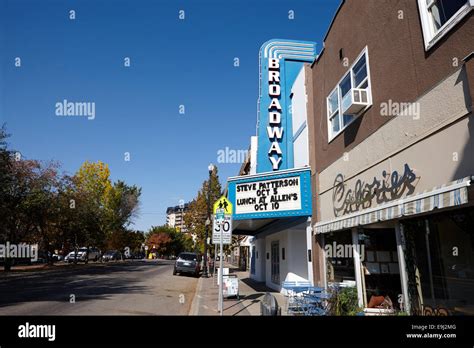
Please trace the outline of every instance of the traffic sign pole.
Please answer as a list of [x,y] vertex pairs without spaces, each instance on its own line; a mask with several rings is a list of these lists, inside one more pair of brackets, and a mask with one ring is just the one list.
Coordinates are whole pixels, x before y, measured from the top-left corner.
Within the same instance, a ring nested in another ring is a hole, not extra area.
[[[220,263],[219,284],[219,288],[218,309],[222,317],[223,313],[223,257],[224,231],[226,239],[225,244],[231,244],[232,234],[232,217],[233,207],[232,203],[228,200],[226,196],[222,196],[214,203],[213,208],[214,217],[213,232],[213,243],[216,244],[217,231],[219,233],[218,237],[220,246]],[[223,230],[227,229],[227,231]]]
[[220,270],[219,289],[219,306],[220,314],[222,317],[223,313],[223,228],[221,228],[220,231]]

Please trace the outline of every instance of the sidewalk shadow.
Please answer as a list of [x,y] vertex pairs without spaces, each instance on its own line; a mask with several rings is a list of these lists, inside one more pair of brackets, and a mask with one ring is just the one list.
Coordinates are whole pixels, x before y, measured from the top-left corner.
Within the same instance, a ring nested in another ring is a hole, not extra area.
[[258,282],[250,278],[244,278],[239,280],[244,283],[255,291],[257,292],[266,293],[266,292],[273,293],[277,293],[279,292],[266,286],[265,283],[261,282]]
[[[255,303],[259,303],[261,301],[257,300],[252,300],[249,304],[245,306],[241,309],[235,313],[234,312],[233,316],[237,316],[240,313],[244,311],[249,307],[255,304]],[[251,314],[249,313],[248,315],[250,316]]]

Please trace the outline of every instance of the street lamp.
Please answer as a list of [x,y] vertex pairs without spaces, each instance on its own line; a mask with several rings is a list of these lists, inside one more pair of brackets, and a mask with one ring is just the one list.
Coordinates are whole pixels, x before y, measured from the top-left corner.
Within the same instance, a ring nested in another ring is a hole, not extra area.
[[208,165],[209,175],[208,189],[207,210],[207,217],[205,234],[204,247],[204,258],[203,277],[208,277],[208,270],[207,249],[207,241],[209,233],[209,227],[211,224],[211,214],[210,209],[211,191],[212,187],[211,182],[212,173],[214,169],[214,165],[212,163]]

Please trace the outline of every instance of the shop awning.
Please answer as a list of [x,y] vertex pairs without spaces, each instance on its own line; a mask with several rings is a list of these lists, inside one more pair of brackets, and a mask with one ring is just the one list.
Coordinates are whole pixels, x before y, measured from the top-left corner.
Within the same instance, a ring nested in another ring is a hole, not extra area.
[[468,187],[471,183],[472,177],[467,177],[442,186],[436,187],[429,191],[417,194],[380,205],[374,208],[365,209],[354,213],[348,214],[332,220],[319,222],[314,225],[315,234],[324,233],[385,221],[396,219],[401,217],[415,215],[431,211],[435,209],[447,208],[464,204],[468,202]]

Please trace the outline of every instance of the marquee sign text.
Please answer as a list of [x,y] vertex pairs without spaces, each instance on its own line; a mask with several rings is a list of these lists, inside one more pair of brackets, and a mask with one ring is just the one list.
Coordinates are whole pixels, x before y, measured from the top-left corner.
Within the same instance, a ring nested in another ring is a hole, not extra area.
[[296,210],[301,210],[301,185],[299,176],[295,176],[285,178],[243,183],[236,184],[235,193],[235,213],[238,214],[262,212],[272,212]]

